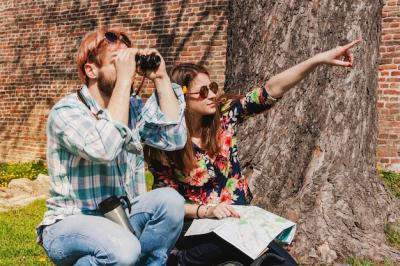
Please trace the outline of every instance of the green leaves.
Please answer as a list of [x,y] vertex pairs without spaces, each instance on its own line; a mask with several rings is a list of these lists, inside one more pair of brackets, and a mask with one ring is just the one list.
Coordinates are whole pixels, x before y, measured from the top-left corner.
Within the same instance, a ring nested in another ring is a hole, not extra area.
[[33,181],[40,173],[48,175],[47,167],[45,166],[43,161],[31,161],[33,162],[21,163],[0,163],[0,187],[7,186],[9,182],[13,179],[20,178],[27,178]]

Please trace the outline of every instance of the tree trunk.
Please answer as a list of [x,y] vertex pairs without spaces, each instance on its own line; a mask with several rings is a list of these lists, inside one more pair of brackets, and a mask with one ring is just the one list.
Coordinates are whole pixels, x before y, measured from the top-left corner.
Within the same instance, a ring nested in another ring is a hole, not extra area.
[[254,204],[284,216],[298,223],[298,230],[292,254],[301,262],[307,264],[338,262],[351,255],[370,258],[377,261],[390,260],[400,264],[400,252],[388,246],[383,229],[385,223],[396,221],[399,204],[384,185],[375,168],[375,159],[377,129],[376,97],[382,0],[340,0],[332,1],[258,0],[244,1],[232,0],[229,7],[228,46],[226,81],[225,87],[234,92],[244,93],[254,84],[264,84],[268,78],[320,52],[362,37],[363,41],[353,51],[355,55],[355,65],[352,70],[336,67],[320,66],[302,82],[284,96],[272,110],[249,121],[239,130],[241,161],[245,173],[250,173],[254,181]]

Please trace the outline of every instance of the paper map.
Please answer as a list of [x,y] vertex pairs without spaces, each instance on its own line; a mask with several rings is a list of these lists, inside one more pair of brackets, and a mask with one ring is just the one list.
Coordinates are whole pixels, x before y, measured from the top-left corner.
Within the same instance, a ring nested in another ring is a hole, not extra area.
[[259,256],[262,255],[267,248],[269,243],[275,238],[279,241],[288,244],[293,240],[296,229],[296,224],[286,219],[255,206],[244,206],[234,205],[235,210],[240,214],[240,218],[210,219],[195,219],[186,233],[185,236],[205,234],[207,233],[214,232],[222,238],[233,245],[253,259],[255,259]]

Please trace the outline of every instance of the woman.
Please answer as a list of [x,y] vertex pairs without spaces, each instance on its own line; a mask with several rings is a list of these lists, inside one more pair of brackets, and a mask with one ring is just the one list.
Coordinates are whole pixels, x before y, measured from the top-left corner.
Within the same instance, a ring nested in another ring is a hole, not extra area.
[[[208,71],[203,67],[192,64],[182,64],[177,66],[172,70],[171,77],[172,81],[182,86],[187,104],[185,113],[188,130],[188,140],[184,149],[176,152],[162,152],[151,148],[147,148],[147,157],[150,171],[154,174],[154,187],[160,187],[167,186],[175,188],[186,200],[185,211],[185,217],[189,219],[198,218],[213,218],[222,219],[228,217],[240,217],[231,205],[237,204],[244,205],[249,203],[252,197],[245,178],[241,173],[237,150],[236,126],[241,123],[248,117],[262,112],[270,108],[291,88],[303,79],[319,65],[324,64],[335,66],[352,67],[353,63],[353,55],[349,50],[361,40],[357,40],[345,45],[319,54],[273,77],[263,85],[255,88],[243,97],[225,95],[217,98],[218,85],[210,80]],[[181,237],[177,244],[179,250],[175,255],[181,265],[213,265],[225,260],[237,260],[249,265],[250,259],[213,234],[194,237]],[[184,229],[189,227],[190,220],[185,223]]]

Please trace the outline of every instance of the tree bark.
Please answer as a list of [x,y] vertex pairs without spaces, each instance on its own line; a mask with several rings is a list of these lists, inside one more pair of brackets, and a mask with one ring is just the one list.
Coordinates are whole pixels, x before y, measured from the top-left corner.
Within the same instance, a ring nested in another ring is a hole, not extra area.
[[298,230],[292,254],[301,262],[307,264],[339,262],[351,255],[368,258],[378,261],[389,260],[400,264],[400,252],[388,245],[383,229],[384,225],[397,220],[399,203],[385,186],[376,171],[376,156],[377,122],[376,97],[382,0],[338,0],[334,1],[256,0],[244,1],[232,0],[229,7],[228,44],[225,88],[231,92],[244,93],[256,84],[263,84],[272,76],[318,53],[362,37],[363,41],[353,51],[355,55],[355,66],[351,69],[324,66],[320,66],[302,82],[284,96],[272,110],[249,120],[239,131],[241,162],[245,172],[254,178],[254,204],[286,217],[298,223]]

